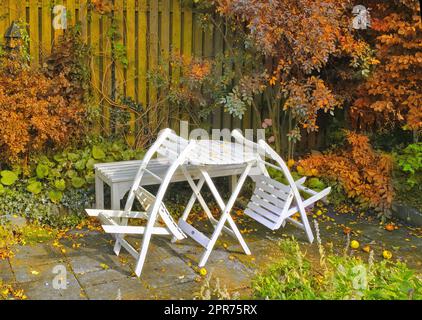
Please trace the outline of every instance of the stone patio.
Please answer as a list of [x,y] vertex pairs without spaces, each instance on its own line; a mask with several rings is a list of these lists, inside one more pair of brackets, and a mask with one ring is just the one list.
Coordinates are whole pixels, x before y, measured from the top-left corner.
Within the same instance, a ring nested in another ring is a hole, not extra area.
[[[173,244],[165,238],[154,236],[141,279],[134,276],[134,259],[123,251],[120,257],[114,256],[112,238],[108,235],[95,231],[81,230],[72,230],[73,235],[84,234],[77,241],[79,248],[72,248],[73,240],[63,239],[60,247],[51,242],[28,246],[15,246],[12,250],[15,256],[6,260],[0,260],[0,279],[7,283],[14,283],[16,287],[22,288],[29,299],[192,299],[199,291],[205,279],[198,274],[196,267],[202,250],[194,241],[186,240],[181,243]],[[306,244],[305,234],[299,230],[290,226],[276,232],[266,232],[263,227],[245,219],[240,225],[240,229],[246,228],[253,232],[243,234],[252,252],[252,256],[247,256],[242,253],[239,245],[235,243],[233,238],[225,235],[219,239],[206,267],[209,276],[220,279],[221,283],[226,286],[231,293],[237,292],[241,297],[251,297],[250,282],[256,272],[281,256],[276,242],[284,237],[294,235],[306,249],[309,256],[317,258],[317,245]],[[353,229],[352,238],[359,240],[362,244],[370,244],[375,251],[376,258],[380,258],[383,248],[392,251],[395,258],[406,261],[412,267],[422,271],[422,241],[420,231],[403,226],[398,230],[391,232],[384,230],[376,219],[368,220],[351,215],[331,213],[327,215],[335,221],[326,218],[318,219],[323,243],[332,242],[335,250],[342,252],[346,243],[342,227],[347,226]],[[63,265],[67,272],[67,289],[53,289],[53,279],[58,275],[53,273],[53,268],[58,265]],[[131,238],[131,242],[138,245],[141,238]],[[201,229],[210,231],[210,226],[202,224]],[[365,256],[360,250],[353,253]]]

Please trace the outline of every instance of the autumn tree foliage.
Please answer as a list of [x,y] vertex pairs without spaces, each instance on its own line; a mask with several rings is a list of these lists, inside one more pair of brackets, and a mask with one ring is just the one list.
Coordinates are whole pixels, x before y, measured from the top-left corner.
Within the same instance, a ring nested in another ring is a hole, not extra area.
[[346,193],[348,197],[355,200],[364,208],[372,208],[379,212],[380,216],[389,217],[394,194],[391,175],[392,167],[392,160],[390,156],[378,153],[372,149],[367,136],[352,132],[347,132],[346,139],[346,144],[341,148],[322,154],[311,155],[299,162],[297,169],[307,175],[314,175],[329,180],[332,185],[339,185]]
[[[366,6],[370,8],[372,24],[366,35],[367,41],[372,42],[376,50],[376,57],[380,62],[366,81],[359,87],[358,96],[350,112],[353,128],[368,130],[375,127],[384,129],[393,127],[397,125],[409,130],[414,130],[415,138],[422,133],[422,54],[421,50],[422,44],[422,27],[418,0],[395,0],[393,1],[367,1]],[[376,41],[371,41],[374,37]]]
[[81,102],[74,99],[68,100],[65,94],[71,87],[69,82],[63,74],[56,77],[50,78],[38,70],[33,70],[21,62],[20,57],[2,57],[0,65],[0,146],[2,162],[10,163],[24,161],[31,152],[41,151],[47,146],[52,147],[63,146],[71,139],[77,137],[82,128],[82,121],[84,114],[84,109]]
[[[336,73],[340,78],[340,72],[349,73],[340,64],[335,68],[330,68],[334,61],[344,58],[348,67],[355,62],[356,67],[360,66],[358,62],[368,55],[368,45],[363,41],[355,39],[354,32],[351,27],[352,15],[352,4],[346,0],[276,0],[272,1],[260,0],[216,0],[217,11],[238,26],[236,33],[246,30],[245,48],[253,47],[256,51],[255,61],[264,60],[264,71],[256,72],[255,76],[264,79],[265,90],[261,90],[257,93],[264,92],[266,106],[274,125],[275,147],[279,152],[286,147],[283,138],[287,135],[290,142],[300,139],[300,129],[305,129],[309,131],[318,130],[317,117],[319,112],[333,113],[333,109],[342,105],[342,97],[338,96],[334,90],[332,73]],[[247,91],[240,88],[238,92]]]

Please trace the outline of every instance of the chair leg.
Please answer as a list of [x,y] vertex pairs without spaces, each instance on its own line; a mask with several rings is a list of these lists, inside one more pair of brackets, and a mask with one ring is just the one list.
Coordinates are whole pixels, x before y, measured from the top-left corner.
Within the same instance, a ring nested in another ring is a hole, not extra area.
[[299,211],[304,228],[309,242],[312,243],[313,243],[314,239],[313,233],[311,228],[309,222],[305,209],[303,206],[300,206],[300,210]]
[[[111,192],[111,209],[114,210],[120,210],[120,200],[119,191],[117,187],[112,187]],[[120,253],[121,247],[122,247],[118,239],[124,236],[116,234],[115,237],[115,245],[113,250],[117,257]],[[125,220],[127,223],[127,219],[123,219],[117,218],[119,219],[115,219],[120,223],[118,224],[125,224]]]
[[146,227],[142,242],[142,244],[138,260],[136,266],[135,270],[135,274],[139,277],[140,277],[146,257],[149,245],[151,239],[152,231],[154,226],[156,215],[155,213],[155,217],[151,216]]

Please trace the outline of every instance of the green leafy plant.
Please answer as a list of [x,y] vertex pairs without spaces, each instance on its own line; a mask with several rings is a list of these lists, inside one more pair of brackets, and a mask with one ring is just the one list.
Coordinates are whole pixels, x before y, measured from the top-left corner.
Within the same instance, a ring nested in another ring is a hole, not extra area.
[[282,259],[257,276],[252,283],[255,298],[282,299],[294,300],[299,299],[361,299],[366,300],[371,299],[422,299],[422,281],[421,276],[401,262],[393,262],[385,260],[378,262],[373,260],[373,252],[369,254],[369,259],[366,263],[360,258],[346,255],[339,256],[332,253],[325,254],[325,248],[320,244],[320,263],[313,264],[301,249],[297,241],[293,239],[287,239],[280,242],[280,248],[284,254]]
[[73,225],[78,223],[83,215],[83,209],[91,205],[93,201],[94,188],[93,184],[95,179],[94,165],[98,162],[109,162],[136,159],[141,159],[143,151],[129,148],[123,141],[105,141],[101,138],[94,138],[87,141],[86,146],[80,149],[71,148],[55,154],[34,156],[27,167],[1,171],[0,188],[0,214],[18,214],[39,222],[54,226]]
[[422,200],[421,196],[422,190],[422,143],[415,143],[409,145],[405,148],[394,153],[395,165],[396,163],[393,173],[393,181],[396,194],[396,199],[400,202],[405,203],[421,210],[422,210]]
[[412,187],[422,183],[422,143],[415,143],[409,145],[404,149],[396,155],[396,161],[401,171],[406,174],[407,178],[406,181],[409,186]]
[[0,172],[1,178],[0,182],[4,185],[9,186],[14,184],[18,178],[18,176],[13,172],[8,170],[4,170]]

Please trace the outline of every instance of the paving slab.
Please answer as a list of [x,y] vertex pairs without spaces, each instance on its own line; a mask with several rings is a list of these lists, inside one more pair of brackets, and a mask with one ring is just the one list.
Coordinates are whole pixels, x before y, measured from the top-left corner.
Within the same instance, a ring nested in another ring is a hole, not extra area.
[[28,298],[32,300],[85,300],[86,296],[75,277],[72,273],[67,273],[66,278],[66,289],[55,289],[53,286],[53,280],[48,278],[48,281],[41,280],[29,282],[21,283],[20,282],[19,287],[23,289]]
[[79,283],[85,288],[102,284],[109,282],[113,282],[119,280],[130,278],[132,273],[131,271],[119,271],[112,269],[108,269],[106,270],[100,270],[79,274],[77,276]]
[[134,277],[127,278],[108,282],[84,288],[88,298],[94,300],[141,300],[154,299],[154,298],[151,292],[138,278]]
[[130,268],[120,262],[118,257],[108,252],[102,254],[98,251],[96,255],[89,255],[83,254],[81,255],[67,256],[67,259],[73,271],[76,275],[99,271],[106,269],[112,269],[124,274],[128,275],[132,274]]
[[63,260],[63,256],[59,248],[55,247],[50,243],[43,243],[39,244],[29,245],[24,246],[20,245],[16,245],[12,247],[13,256],[9,259],[13,269],[15,265],[24,265],[29,264],[33,266],[47,264],[55,263],[59,263]]
[[0,282],[7,283],[15,282],[15,278],[9,263],[9,260],[7,259],[0,259]]
[[193,281],[182,283],[164,287],[153,289],[151,289],[151,294],[154,299],[161,300],[190,300],[194,298],[200,293],[201,283]]
[[41,281],[45,283],[50,283],[54,279],[56,275],[53,271],[58,266],[62,266],[70,275],[71,271],[65,263],[57,261],[55,263],[45,264],[32,264],[30,260],[26,263],[12,264],[12,267],[17,283],[21,283],[37,281]]

